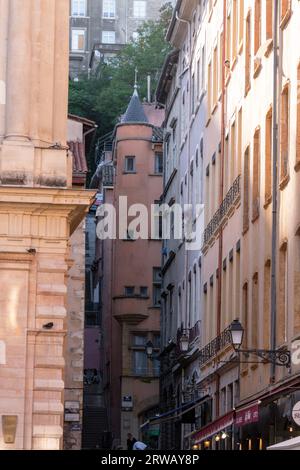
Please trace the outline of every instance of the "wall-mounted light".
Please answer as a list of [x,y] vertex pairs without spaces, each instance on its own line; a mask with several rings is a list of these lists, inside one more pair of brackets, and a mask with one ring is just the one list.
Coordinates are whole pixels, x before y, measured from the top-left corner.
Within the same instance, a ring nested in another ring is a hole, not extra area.
[[6,444],[14,444],[15,442],[16,433],[18,418],[18,416],[12,415],[3,415],[2,418],[2,431],[5,445]]

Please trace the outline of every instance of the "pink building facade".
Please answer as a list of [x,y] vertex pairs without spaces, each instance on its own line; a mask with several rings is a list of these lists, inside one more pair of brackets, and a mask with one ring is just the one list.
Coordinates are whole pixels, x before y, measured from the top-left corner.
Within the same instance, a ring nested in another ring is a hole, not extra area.
[[[108,427],[112,440],[112,445],[126,447],[127,434],[131,433],[137,438],[148,440],[149,445],[156,446],[158,437],[154,431],[148,433],[142,425],[147,421],[147,417],[156,413],[159,405],[159,362],[157,357],[160,347],[160,324],[161,240],[151,238],[150,214],[149,216],[148,240],[133,238],[130,228],[124,235],[113,240],[98,241],[101,255],[100,281],[102,288],[102,307],[103,355],[102,370],[105,402],[108,410]],[[118,222],[120,213],[119,198],[126,195],[128,208],[135,204],[143,204],[151,215],[151,205],[159,201],[162,191],[162,134],[159,126],[163,120],[162,110],[156,110],[154,106],[141,104],[135,90],[123,120],[115,129],[112,152],[104,152],[104,160],[100,164],[92,185],[97,186],[102,195],[103,202],[114,204]],[[147,356],[146,346],[150,341],[153,346],[153,357]],[[129,223],[136,217],[127,217]],[[117,222],[117,235],[119,230]]]

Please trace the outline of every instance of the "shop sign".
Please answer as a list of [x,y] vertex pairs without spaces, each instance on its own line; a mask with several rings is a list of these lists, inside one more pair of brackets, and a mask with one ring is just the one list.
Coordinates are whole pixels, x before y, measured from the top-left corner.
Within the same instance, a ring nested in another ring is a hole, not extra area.
[[292,416],[295,423],[299,426],[300,426],[300,401],[294,405],[292,412]]
[[259,421],[259,408],[258,404],[256,404],[239,411],[236,412],[235,425],[238,427],[257,422]]

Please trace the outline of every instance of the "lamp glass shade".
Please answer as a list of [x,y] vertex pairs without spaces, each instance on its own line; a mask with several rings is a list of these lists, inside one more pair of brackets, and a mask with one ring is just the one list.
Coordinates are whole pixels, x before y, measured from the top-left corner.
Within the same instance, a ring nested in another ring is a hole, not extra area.
[[154,347],[152,342],[150,341],[148,341],[146,345],[146,353],[148,357],[149,355],[149,357],[153,355],[153,351]]
[[180,348],[181,352],[187,352],[189,349],[189,337],[185,334],[183,334],[180,339]]
[[234,320],[231,325],[230,327],[231,337],[232,344],[234,348],[239,348],[242,344],[243,340],[244,330],[241,324],[238,320]]

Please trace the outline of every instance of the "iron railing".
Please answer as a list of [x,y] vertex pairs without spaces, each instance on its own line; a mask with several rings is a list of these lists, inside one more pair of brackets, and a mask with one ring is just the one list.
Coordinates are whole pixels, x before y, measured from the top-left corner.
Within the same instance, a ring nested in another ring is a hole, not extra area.
[[241,176],[238,176],[229,190],[226,196],[221,205],[209,223],[204,232],[204,239],[203,241],[204,247],[207,246],[216,233],[220,228],[231,208],[237,203],[241,196]]
[[200,365],[204,365],[207,362],[215,357],[218,353],[224,349],[230,344],[232,344],[232,340],[230,327],[227,327],[220,335],[215,338],[200,351]]

